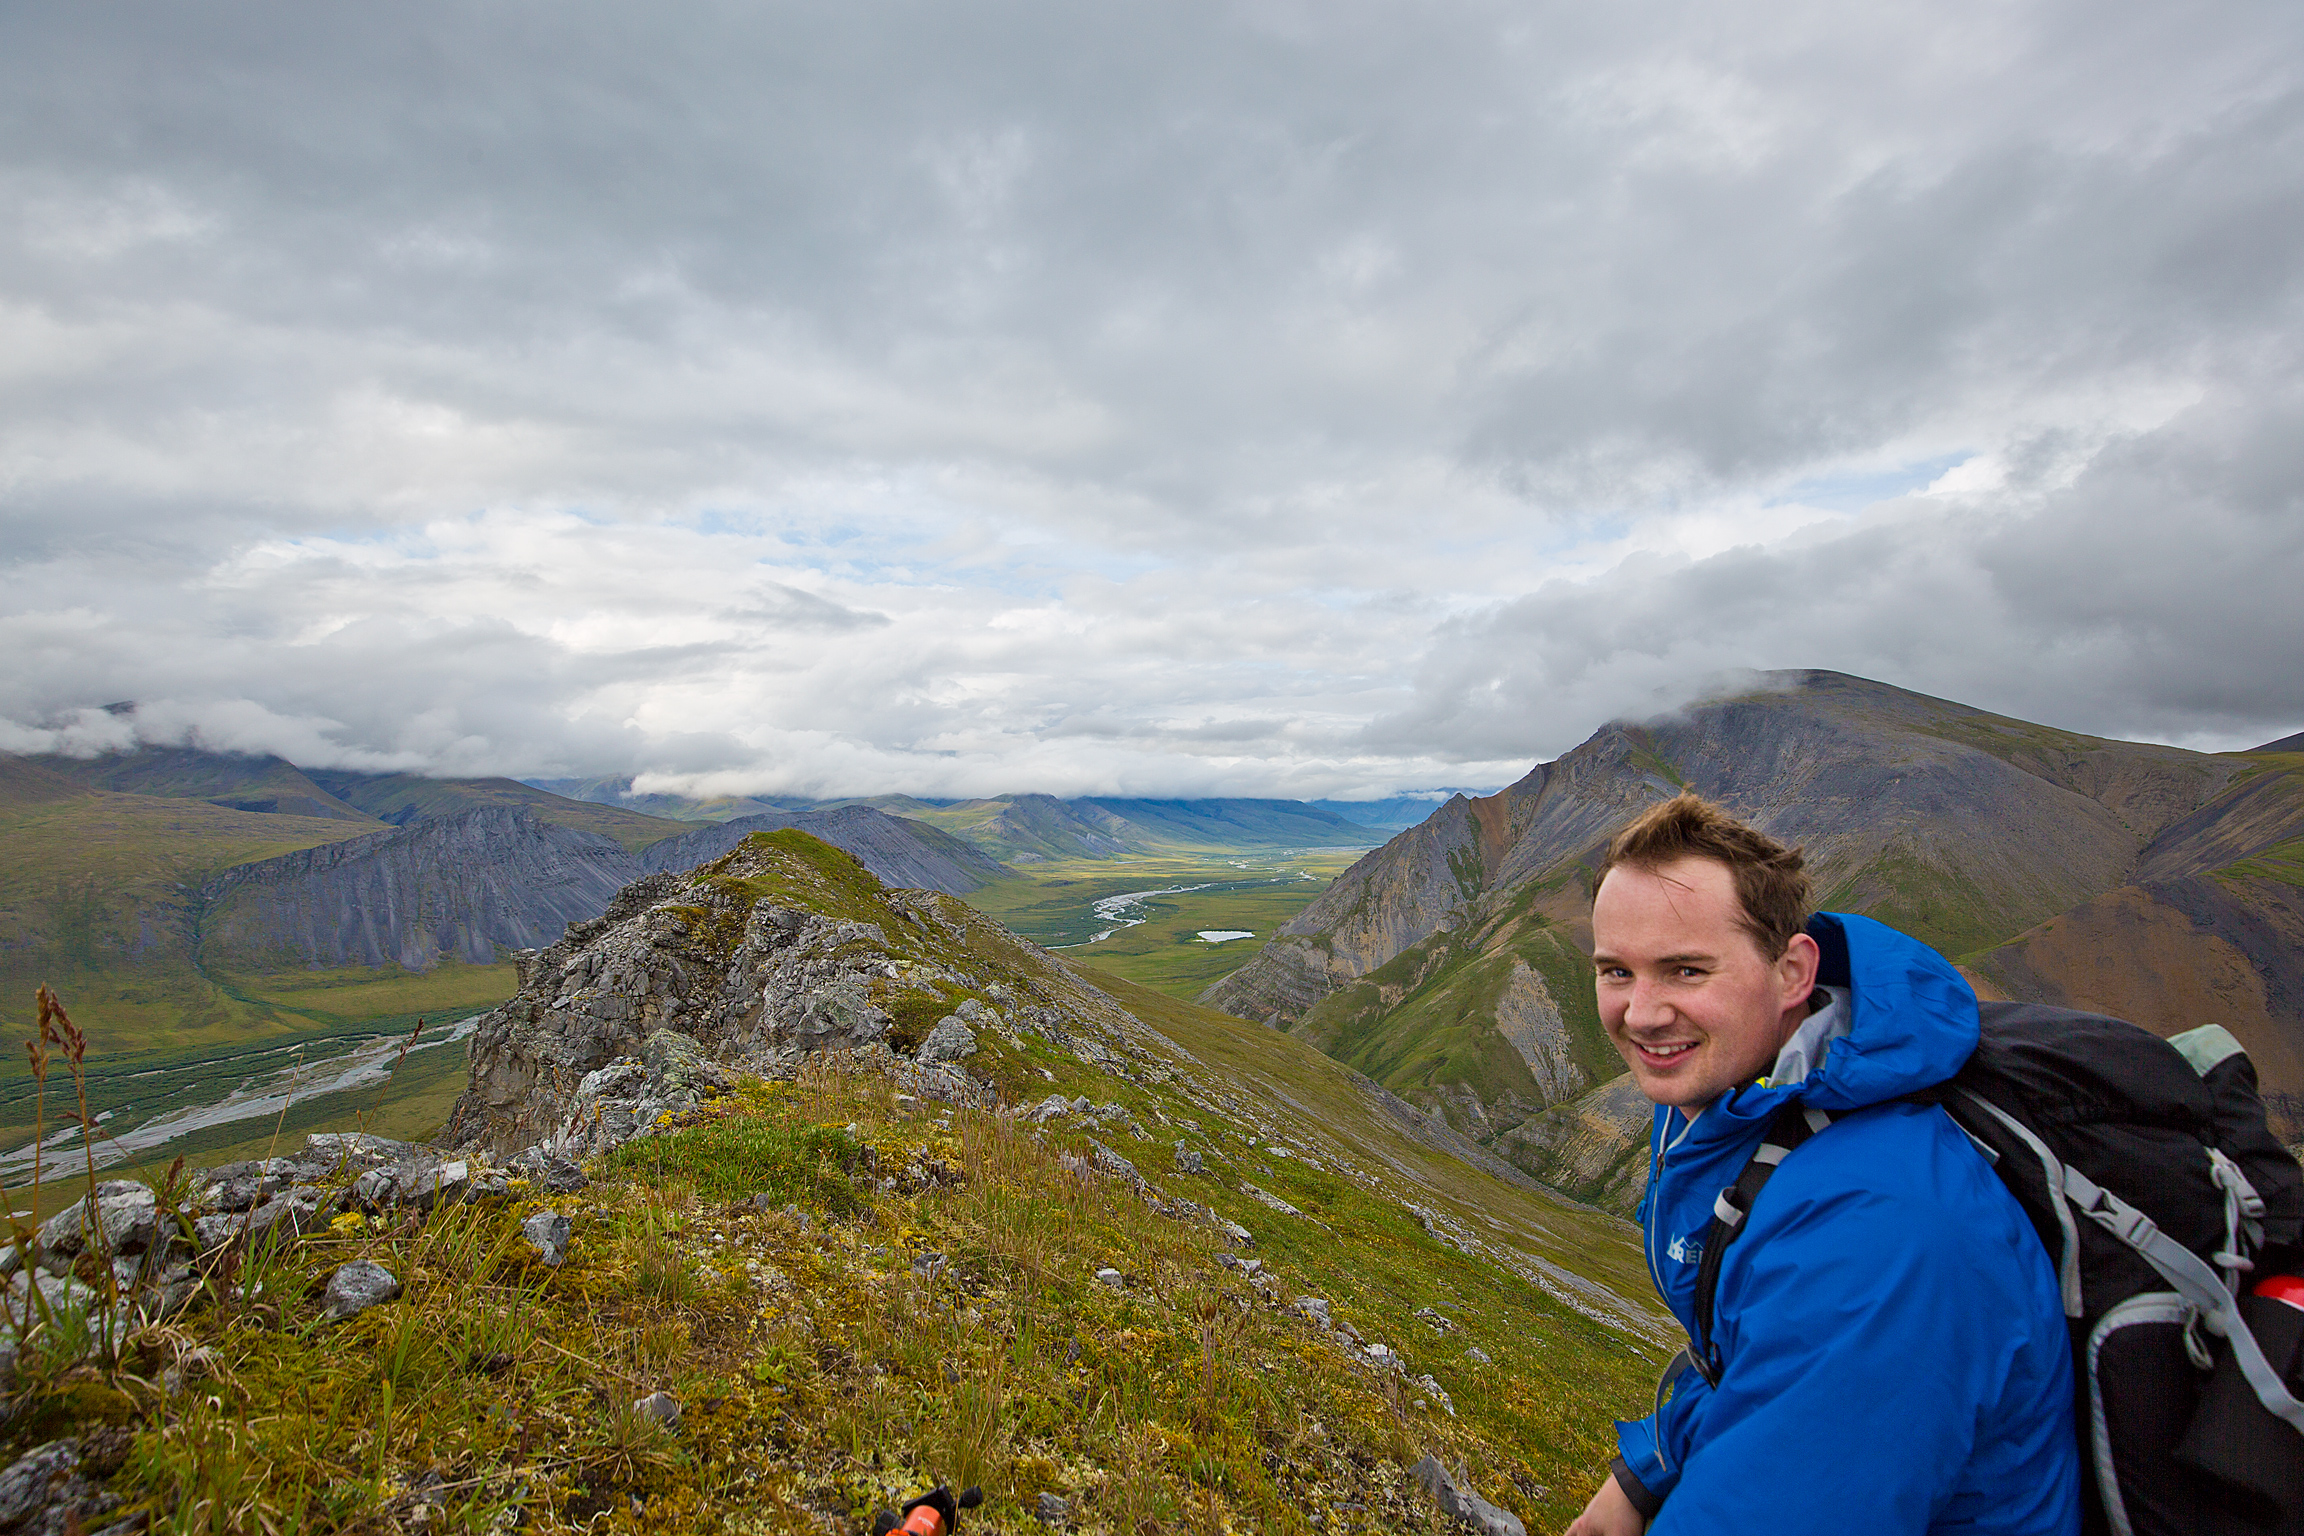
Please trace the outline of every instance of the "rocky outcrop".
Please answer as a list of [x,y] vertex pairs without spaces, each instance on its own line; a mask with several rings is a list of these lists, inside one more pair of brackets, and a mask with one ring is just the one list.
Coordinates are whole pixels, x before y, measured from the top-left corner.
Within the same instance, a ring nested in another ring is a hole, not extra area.
[[928,889],[961,896],[1011,872],[991,856],[938,828],[861,805],[820,812],[759,814],[741,817],[648,846],[639,857],[644,871],[685,871],[728,853],[754,833],[795,827],[854,855],[881,881],[893,887]]
[[788,1078],[806,1057],[831,1052],[874,1054],[916,1093],[957,1102],[984,1100],[965,1063],[988,1035],[1033,1033],[1101,1066],[1124,1065],[1134,1022],[1093,989],[1062,983],[1053,964],[1033,983],[987,978],[955,958],[972,950],[972,925],[1022,943],[958,903],[931,891],[886,889],[858,861],[816,839],[788,831],[746,841],[715,863],[679,875],[666,870],[635,881],[596,920],[572,925],[559,943],[517,956],[522,990],[481,1020],[472,1041],[470,1084],[451,1114],[448,1142],[501,1155],[541,1145],[547,1155],[575,1160],[599,1150],[598,1138],[632,1135],[619,1117],[645,1122],[679,1100],[723,1087],[732,1070]]
[[545,822],[526,809],[489,806],[232,868],[206,886],[203,959],[252,968],[396,964],[411,970],[425,970],[443,959],[489,964],[502,951],[547,943],[571,922],[594,917],[639,870],[624,848],[606,837]]

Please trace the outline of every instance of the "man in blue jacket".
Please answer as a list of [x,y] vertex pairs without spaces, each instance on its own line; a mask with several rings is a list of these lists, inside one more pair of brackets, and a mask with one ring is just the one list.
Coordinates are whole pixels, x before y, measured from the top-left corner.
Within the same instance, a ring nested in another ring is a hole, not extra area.
[[1693,1337],[1695,1280],[1716,1197],[1738,1177],[1778,1108],[1792,1100],[1836,1118],[1784,1158],[1720,1262],[1712,1336],[1722,1361],[1715,1386],[1684,1370],[1653,1417],[1618,1425],[1620,1455],[1569,1536],[1711,1533],[1963,1532],[2069,1536],[2081,1527],[2069,1340],[2049,1259],[2027,1219],[1980,1154],[1942,1111],[1897,1100],[1953,1076],[1974,1048],[1980,1030],[1974,992],[1929,948],[1864,917],[1809,913],[1802,857],[1690,794],[1641,816],[1611,843],[1593,907],[1594,962],[1601,1020],[1655,1109],[1650,1180],[1640,1211],[1651,1275],[1661,1295]]

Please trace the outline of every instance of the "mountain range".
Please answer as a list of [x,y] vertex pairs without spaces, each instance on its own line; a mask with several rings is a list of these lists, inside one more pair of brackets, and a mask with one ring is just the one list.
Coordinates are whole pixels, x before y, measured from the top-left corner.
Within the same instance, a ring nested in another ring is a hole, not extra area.
[[817,800],[794,797],[727,797],[700,800],[664,794],[633,794],[630,777],[526,780],[534,787],[593,803],[719,822],[756,816],[808,814],[861,806],[941,828],[1010,864],[1077,858],[1108,858],[1182,849],[1358,847],[1370,842],[1369,828],[1401,829],[1423,818],[1437,801],[1401,798],[1364,802],[1257,799],[1160,799],[1009,794],[979,799],[931,799],[899,795]]
[[[1298,1036],[1539,1178],[1618,1209],[1637,1191],[1640,1105],[1599,1028],[1586,963],[1591,865],[1608,836],[1642,807],[1690,786],[1808,852],[1824,907],[1870,913],[1952,955],[1982,992],[2110,1011],[2165,1032],[2220,1021],[2250,1047],[2283,1134],[2304,1141],[2304,736],[2224,755],[2089,737],[1835,673],[1802,670],[1659,719],[1615,722],[1496,794],[1457,794],[1353,866],[1204,1001]],[[112,970],[245,975],[340,967],[422,971],[442,959],[480,961],[547,943],[571,921],[590,919],[629,880],[722,857],[754,832],[798,828],[846,850],[888,885],[964,896],[1032,864],[1218,849],[1364,847],[1386,829],[1304,801],[1006,797],[720,803],[695,820],[655,814],[697,804],[629,794],[617,781],[444,780],[299,768],[280,759],[148,747],[92,759],[0,757],[0,972],[16,980]]]
[[1600,1029],[1587,966],[1591,869],[1611,833],[1645,806],[1690,787],[1807,854],[1823,908],[1866,913],[1920,937],[1956,959],[1982,992],[2115,1013],[2165,1033],[2222,1022],[2251,1050],[2284,1137],[2304,1140],[2304,763],[2293,737],[2247,753],[2213,754],[2087,737],[1832,672],[1771,673],[1760,688],[1650,721],[1609,723],[1574,750],[1491,797],[1458,797],[1356,864],[1204,1001],[1301,1036],[1549,1181],[1622,1209],[1638,1192],[1645,1110]]
[[964,895],[1013,873],[1004,863],[1120,858],[1181,850],[1366,846],[1382,833],[1301,801],[1073,799],[1031,794],[941,803],[888,795],[869,800],[712,802],[713,818],[677,819],[654,813],[698,803],[618,794],[619,781],[456,779],[301,768],[277,757],[149,747],[83,759],[0,757],[0,973],[217,966],[232,971],[391,965],[421,971],[443,958],[479,962],[548,940],[568,921],[595,915],[621,885],[650,871],[686,868],[722,855],[752,832],[797,827],[853,854],[889,885]]

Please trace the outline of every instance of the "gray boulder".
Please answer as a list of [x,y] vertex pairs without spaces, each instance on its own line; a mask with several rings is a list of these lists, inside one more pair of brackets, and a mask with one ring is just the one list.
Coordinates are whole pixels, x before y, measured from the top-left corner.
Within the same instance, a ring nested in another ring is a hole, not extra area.
[[937,1023],[919,1047],[916,1058],[923,1065],[936,1065],[962,1061],[978,1049],[977,1035],[956,1015],[948,1015]]
[[75,1202],[44,1223],[35,1236],[45,1264],[53,1272],[69,1272],[74,1257],[96,1242],[110,1255],[143,1253],[156,1233],[156,1200],[150,1188],[132,1181],[105,1181],[97,1184],[93,1214],[87,1197]]
[[344,1321],[374,1306],[398,1297],[402,1288],[398,1279],[381,1265],[369,1260],[354,1260],[339,1267],[330,1277],[325,1292],[327,1314],[334,1321]]
[[[97,1306],[98,1292],[73,1277],[36,1272],[31,1276],[21,1273],[10,1276],[0,1305],[4,1305],[8,1320],[20,1333],[39,1322],[43,1308],[52,1316],[67,1312],[86,1313]],[[31,1295],[34,1284],[38,1288],[39,1302],[32,1301]]]
[[316,1229],[327,1221],[325,1210],[334,1204],[329,1196],[319,1189],[302,1185],[293,1187],[258,1206],[253,1212],[234,1221],[233,1232],[252,1246],[267,1239],[282,1240]]

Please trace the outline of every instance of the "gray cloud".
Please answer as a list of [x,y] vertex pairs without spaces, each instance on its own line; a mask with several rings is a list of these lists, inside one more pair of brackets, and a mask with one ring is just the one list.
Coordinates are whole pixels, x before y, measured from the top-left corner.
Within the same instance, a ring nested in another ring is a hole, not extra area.
[[84,707],[142,700],[132,729],[447,772],[630,772],[718,788],[1350,792],[1496,778],[1727,668],[1834,666],[2082,728],[2235,746],[2295,729],[2299,261],[2304,235],[2304,23],[2291,5],[1956,4],[1927,10],[1198,4],[1113,10],[924,4],[49,8],[16,16],[0,67],[0,599],[0,740],[93,742]]

